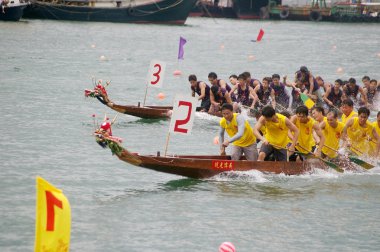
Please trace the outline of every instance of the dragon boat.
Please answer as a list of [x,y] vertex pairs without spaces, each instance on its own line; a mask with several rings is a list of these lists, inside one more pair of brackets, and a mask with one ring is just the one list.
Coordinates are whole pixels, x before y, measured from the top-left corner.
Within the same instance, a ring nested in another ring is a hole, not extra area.
[[121,146],[121,142],[119,138],[112,137],[100,131],[95,131],[96,142],[104,148],[109,148],[113,154],[117,156],[120,160],[133,165],[144,168],[160,172],[198,179],[208,178],[224,172],[237,171],[247,171],[256,170],[264,173],[292,175],[298,175],[313,172],[314,167],[322,169],[328,169],[327,165],[319,159],[311,158],[303,162],[287,162],[267,161],[263,162],[255,161],[248,161],[243,158],[240,160],[231,160],[231,156],[225,155],[171,155],[161,156],[159,151],[156,155],[142,155],[131,152]]
[[103,86],[100,81],[94,88],[93,90],[87,89],[85,91],[85,97],[89,97],[96,98],[100,102],[113,110],[117,112],[134,116],[139,117],[145,119],[159,119],[170,118],[173,107],[171,106],[144,106],[146,105],[141,106],[139,101],[137,105],[120,105],[113,102],[109,99],[107,92],[105,88],[109,85],[109,81]]

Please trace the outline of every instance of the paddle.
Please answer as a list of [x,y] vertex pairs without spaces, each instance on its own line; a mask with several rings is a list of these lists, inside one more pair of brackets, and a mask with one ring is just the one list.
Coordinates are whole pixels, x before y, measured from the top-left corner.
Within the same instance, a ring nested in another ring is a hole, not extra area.
[[220,155],[222,156],[226,156],[225,146],[223,146],[222,149],[222,151]]
[[[366,162],[367,161],[362,160],[357,157],[350,155],[348,157],[350,161],[366,169],[370,169],[375,167],[375,166],[371,164]],[[340,155],[343,155],[339,153],[338,150],[336,150],[326,145],[323,146],[335,152]]]
[[[313,153],[308,151],[307,149],[298,144],[296,145],[298,146],[304,150],[307,151],[307,155],[310,156],[311,156],[320,160],[324,162],[324,163],[338,172],[343,173],[344,171],[343,169],[338,166],[338,165],[334,163],[317,156]],[[305,153],[299,152],[297,153],[303,154]]]

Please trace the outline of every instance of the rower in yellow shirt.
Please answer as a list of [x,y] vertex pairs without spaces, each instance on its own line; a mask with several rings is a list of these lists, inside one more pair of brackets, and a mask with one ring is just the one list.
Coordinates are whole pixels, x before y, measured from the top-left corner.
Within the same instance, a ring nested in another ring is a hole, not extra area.
[[299,131],[299,135],[298,142],[296,146],[297,151],[289,157],[289,161],[294,161],[299,160],[303,161],[305,156],[311,152],[316,150],[314,154],[318,157],[322,156],[321,155],[321,147],[315,147],[315,141],[313,137],[313,129],[319,138],[319,145],[322,146],[324,145],[325,139],[321,130],[318,123],[308,115],[308,109],[304,104],[296,108],[296,114],[291,118],[291,122],[297,127]]
[[312,111],[311,109],[313,119],[319,123],[320,124],[324,121],[328,120],[327,119],[325,115],[324,109],[323,108],[319,106],[316,106],[312,108]]
[[[231,143],[232,147],[231,160],[239,160],[243,153],[248,161],[256,161],[258,156],[257,151],[256,138],[248,121],[241,115],[233,112],[233,105],[228,103],[223,104],[221,110],[223,117],[220,121],[219,141],[221,144],[221,155],[225,148]],[[226,131],[230,139],[224,139],[224,135],[225,131]]]
[[352,100],[348,98],[348,99],[343,100],[341,108],[341,110],[343,114],[341,118],[341,121],[344,125],[350,119],[358,116],[358,113],[354,111],[354,105]]
[[338,112],[335,110],[331,110],[327,115],[327,121],[322,122],[320,125],[322,131],[325,138],[325,142],[323,147],[322,148],[322,156],[323,158],[327,157],[332,159],[337,157],[337,152],[333,150],[338,150],[339,148],[339,144],[344,126],[344,124],[338,121]]
[[[377,134],[380,136],[380,110],[377,114],[377,120],[372,123],[372,125],[374,128]],[[371,139],[370,143],[371,145],[372,150],[376,150],[376,147],[377,143],[375,139]],[[377,155],[374,153],[370,153],[373,154],[375,156]]]
[[[351,151],[352,151],[358,155],[378,155],[380,150],[380,138],[376,130],[373,126],[368,120],[370,113],[369,109],[365,107],[361,107],[358,111],[358,117],[355,117],[348,120],[343,130],[342,137],[344,142],[343,146],[349,146]],[[375,150],[371,149],[370,140],[373,139],[377,142]]]
[[[287,149],[286,147],[288,143],[288,131],[290,130],[294,132],[292,139],[292,143],[289,148],[289,151],[294,152],[295,145],[297,141],[298,137],[298,130],[294,124],[287,118],[285,116],[275,112],[274,108],[271,106],[265,106],[262,110],[262,115],[253,129],[254,134],[262,143],[259,153],[258,161],[263,161],[267,157],[272,154],[273,154],[275,161],[287,161]],[[265,125],[265,133],[263,137],[259,131]]]

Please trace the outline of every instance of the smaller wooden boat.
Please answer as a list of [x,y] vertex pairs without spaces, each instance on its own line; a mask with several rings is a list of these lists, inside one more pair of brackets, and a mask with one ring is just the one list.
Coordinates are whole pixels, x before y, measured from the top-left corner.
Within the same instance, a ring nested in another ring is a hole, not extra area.
[[110,137],[99,131],[95,132],[96,141],[103,147],[111,149],[111,152],[121,160],[130,164],[156,171],[193,178],[208,178],[224,172],[233,171],[245,171],[256,170],[265,173],[296,175],[312,172],[314,166],[323,169],[327,169],[326,165],[318,159],[309,159],[303,163],[297,162],[285,162],[265,161],[265,162],[241,160],[236,161],[232,160],[230,156],[210,155],[189,155],[161,156],[159,152],[155,155],[142,155],[130,152],[121,146],[118,138]]
[[146,119],[161,119],[170,118],[173,106],[140,106],[140,101],[137,106],[135,105],[120,105],[116,104],[109,99],[107,92],[105,88],[108,84],[104,86],[100,83],[95,86],[94,90],[85,89],[85,97],[91,97],[95,98],[100,102],[110,108],[120,113],[126,114]]

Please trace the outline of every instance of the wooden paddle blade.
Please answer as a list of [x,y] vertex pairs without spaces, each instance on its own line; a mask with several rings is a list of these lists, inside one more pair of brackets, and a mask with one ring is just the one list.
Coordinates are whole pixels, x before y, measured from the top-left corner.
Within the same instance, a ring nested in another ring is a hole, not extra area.
[[342,173],[344,172],[344,170],[336,164],[332,162],[322,159],[321,160],[330,167],[337,171],[337,172]]
[[349,160],[354,163],[366,169],[371,169],[375,167],[375,166],[369,163],[365,162],[365,161],[353,156],[349,156]]

